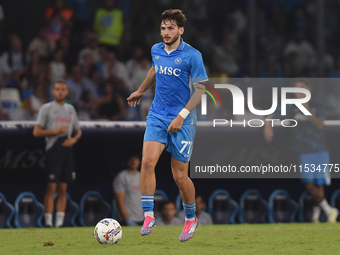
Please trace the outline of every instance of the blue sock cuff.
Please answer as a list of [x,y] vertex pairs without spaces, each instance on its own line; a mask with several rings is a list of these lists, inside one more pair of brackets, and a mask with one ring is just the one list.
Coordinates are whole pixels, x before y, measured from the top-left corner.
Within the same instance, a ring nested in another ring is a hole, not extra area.
[[141,201],[142,207],[144,212],[151,212],[153,211],[154,203],[154,196],[152,195],[142,195],[141,197]]
[[143,202],[144,199],[144,201],[148,201],[152,200],[153,202],[154,196],[152,195],[141,195],[140,198]]
[[196,205],[196,203],[195,202],[191,204],[187,204],[183,202],[182,202],[184,210],[183,210],[187,219],[189,219],[195,217]]
[[191,210],[189,209],[194,209],[196,206],[196,202],[195,202],[191,204],[187,204],[183,202],[182,201],[183,207],[183,208],[187,209]]

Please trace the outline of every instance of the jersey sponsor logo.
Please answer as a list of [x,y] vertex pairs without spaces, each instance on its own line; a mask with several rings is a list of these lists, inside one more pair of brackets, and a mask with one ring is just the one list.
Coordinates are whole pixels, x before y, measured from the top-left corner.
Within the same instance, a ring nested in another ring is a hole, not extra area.
[[176,62],[174,63],[178,65],[181,64],[182,61],[181,58],[176,58],[174,62]]
[[177,68],[167,67],[159,66],[158,68],[157,64],[155,67],[155,71],[159,73],[159,74],[170,75],[180,76],[180,74],[181,70]]
[[133,185],[131,188],[131,190],[135,191],[140,190],[140,185]]
[[159,56],[155,56],[155,59],[159,59]]
[[65,123],[64,122],[68,123],[72,123],[72,116],[64,116],[66,117],[57,116],[55,120],[57,122],[61,122]]

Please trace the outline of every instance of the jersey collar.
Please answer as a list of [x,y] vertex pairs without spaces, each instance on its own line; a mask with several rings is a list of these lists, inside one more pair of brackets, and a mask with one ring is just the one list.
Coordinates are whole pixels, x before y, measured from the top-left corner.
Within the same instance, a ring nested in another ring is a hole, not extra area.
[[[182,50],[183,50],[185,45],[185,41],[184,43],[183,38],[181,38],[181,42],[178,48],[175,50],[173,51]],[[162,42],[161,47],[162,48],[164,49],[165,48],[165,44],[166,43]]]

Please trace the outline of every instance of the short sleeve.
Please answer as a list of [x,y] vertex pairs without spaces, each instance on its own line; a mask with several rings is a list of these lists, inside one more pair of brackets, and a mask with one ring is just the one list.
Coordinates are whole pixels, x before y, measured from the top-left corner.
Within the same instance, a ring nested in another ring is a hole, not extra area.
[[189,64],[190,72],[192,80],[193,83],[197,83],[199,82],[208,80],[208,78],[204,65],[201,53],[200,52],[196,52],[191,56]]
[[44,105],[39,109],[36,125],[39,125],[44,128],[46,124],[47,119],[47,115],[48,107],[45,105]]
[[123,176],[123,172],[119,173],[117,177],[115,179],[113,183],[113,187],[114,193],[121,192],[126,192],[126,187]]
[[154,47],[155,47],[154,45],[151,49],[151,53],[152,63],[152,67],[154,67]]
[[76,130],[80,129],[80,126],[78,117],[76,112],[74,108],[75,107],[72,107],[73,113],[73,121],[74,119],[73,126],[74,130]]

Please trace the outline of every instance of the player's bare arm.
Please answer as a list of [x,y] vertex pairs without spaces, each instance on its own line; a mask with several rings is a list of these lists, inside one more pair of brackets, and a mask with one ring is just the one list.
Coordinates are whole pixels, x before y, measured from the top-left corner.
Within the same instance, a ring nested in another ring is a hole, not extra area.
[[[202,94],[204,94],[206,93],[202,90],[203,89],[206,87],[204,85],[200,83],[195,83],[197,84],[194,84],[195,90],[194,94],[191,97],[188,103],[186,104],[185,109],[191,112],[201,101]],[[178,114],[176,118],[171,122],[168,128],[168,132],[176,133],[176,132],[180,130],[183,124],[185,118],[179,114]],[[200,89],[198,88],[203,88],[201,89]]]
[[62,146],[68,147],[74,145],[80,138],[82,134],[81,130],[79,129],[78,128],[75,132],[75,136],[67,139],[63,142]]
[[43,129],[43,127],[39,125],[35,125],[33,132],[33,135],[36,137],[41,137],[57,135],[63,133],[65,133],[67,130],[67,125],[62,125],[55,129],[49,130],[47,130]]
[[155,71],[154,67],[151,67],[145,79],[137,91],[133,92],[127,99],[128,103],[130,107],[134,107],[137,105],[139,105],[141,99],[144,95],[147,90],[156,83]]

